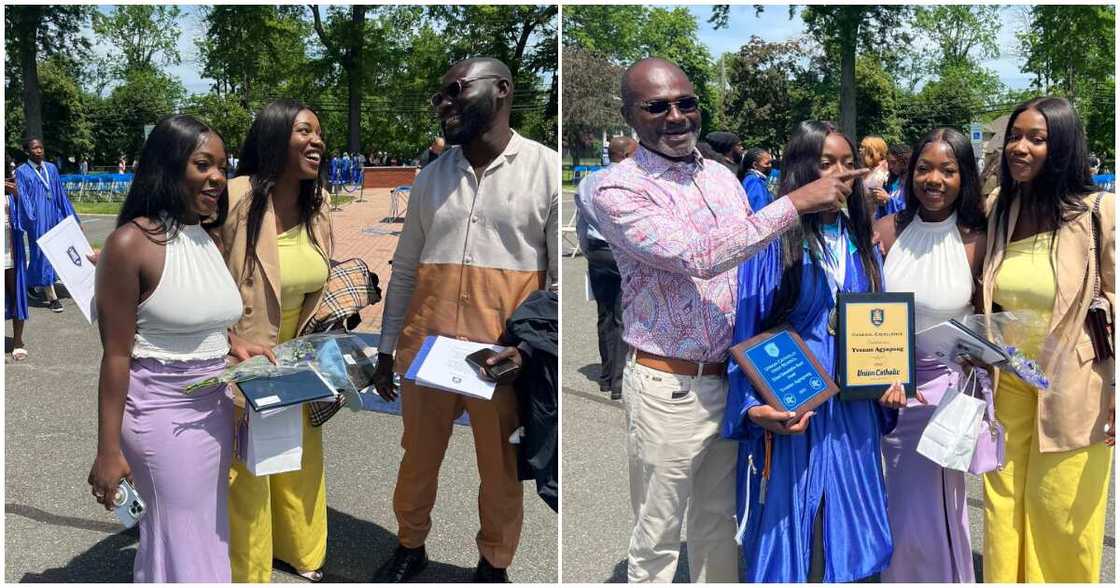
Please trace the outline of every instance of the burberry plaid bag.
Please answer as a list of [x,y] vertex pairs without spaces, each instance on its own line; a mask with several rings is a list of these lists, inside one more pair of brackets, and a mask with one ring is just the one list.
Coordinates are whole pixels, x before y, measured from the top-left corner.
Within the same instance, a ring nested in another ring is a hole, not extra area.
[[[357,326],[361,321],[359,311],[380,301],[381,293],[378,276],[374,273],[369,271],[368,266],[362,259],[354,258],[332,264],[324,290],[323,300],[313,316],[300,334],[305,335],[341,329],[347,331]],[[313,426],[320,426],[332,417],[345,404],[345,400],[341,395],[332,401],[309,402],[309,417]]]

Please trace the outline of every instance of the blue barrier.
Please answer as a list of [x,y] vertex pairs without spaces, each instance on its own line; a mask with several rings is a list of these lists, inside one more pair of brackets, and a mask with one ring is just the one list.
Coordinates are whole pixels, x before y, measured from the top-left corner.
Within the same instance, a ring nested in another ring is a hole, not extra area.
[[1098,174],[1093,177],[1094,184],[1101,190],[1109,192],[1115,192],[1115,174]]

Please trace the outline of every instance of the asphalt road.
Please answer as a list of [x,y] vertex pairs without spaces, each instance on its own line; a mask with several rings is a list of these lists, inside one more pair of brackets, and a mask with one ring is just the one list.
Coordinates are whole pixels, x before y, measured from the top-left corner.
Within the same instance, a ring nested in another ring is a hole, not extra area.
[[[58,315],[34,306],[24,334],[30,358],[18,363],[5,358],[6,409],[5,462],[5,582],[129,582],[138,534],[125,531],[91,498],[86,480],[96,447],[97,382],[100,347],[96,328],[88,324],[71,301],[65,299],[65,312]],[[328,520],[327,581],[366,582],[397,545],[391,500],[400,458],[401,421],[399,416],[343,410],[325,425]],[[426,543],[431,563],[417,582],[469,582],[479,557],[476,549],[478,480],[472,436],[467,428],[456,426],[440,475],[440,492],[433,514],[433,529]],[[557,582],[557,516],[537,498],[532,483],[524,484],[524,525],[519,549],[509,573],[514,582]],[[109,217],[88,217],[85,225],[91,242],[113,227]],[[273,582],[304,582],[301,577],[275,570]],[[10,324],[5,345],[10,351]]]
[[[563,468],[562,577],[565,582],[622,582],[626,581],[625,562],[632,520],[624,443],[624,421],[621,403],[609,400],[606,394],[597,391],[598,357],[594,302],[586,301],[584,290],[585,258],[580,256],[563,260],[562,401]],[[970,528],[974,561],[979,577],[982,564],[980,555],[983,533],[982,483],[978,477],[969,474],[967,478]],[[1115,578],[1114,522],[1115,496],[1115,491],[1109,496],[1104,555],[1102,565],[1102,582],[1113,582]],[[565,195],[561,217],[566,222],[572,210],[570,195]],[[688,582],[687,565],[682,558],[675,580]]]

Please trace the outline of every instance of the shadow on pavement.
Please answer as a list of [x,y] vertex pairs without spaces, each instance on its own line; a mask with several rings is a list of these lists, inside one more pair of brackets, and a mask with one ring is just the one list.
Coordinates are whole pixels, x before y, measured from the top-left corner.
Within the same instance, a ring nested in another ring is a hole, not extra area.
[[[132,581],[132,568],[140,533],[137,528],[125,530],[115,523],[56,515],[36,508],[17,504],[6,504],[6,513],[25,517],[46,524],[102,532],[111,534],[71,560],[67,565],[38,572],[26,572],[19,582],[37,583],[46,582],[102,582],[127,583]],[[397,545],[396,535],[371,522],[328,508],[328,539],[327,558],[324,568],[324,582],[341,582],[364,583],[369,581],[377,567],[391,556]],[[418,582],[470,582],[475,569],[450,565],[433,560],[414,580]],[[295,570],[283,562],[274,561],[275,570],[295,575]]]
[[588,380],[597,384],[601,366],[597,363],[589,364],[582,367],[577,370],[580,374],[584,375]]

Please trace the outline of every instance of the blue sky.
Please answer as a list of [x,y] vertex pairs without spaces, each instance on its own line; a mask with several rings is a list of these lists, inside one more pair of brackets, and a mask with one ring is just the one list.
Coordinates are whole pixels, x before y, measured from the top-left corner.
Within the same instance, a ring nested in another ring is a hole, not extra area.
[[[735,5],[730,8],[729,27],[717,31],[707,22],[711,14],[711,6],[691,5],[688,10],[695,16],[700,27],[699,37],[714,58],[726,52],[735,52],[752,34],[770,42],[783,41],[804,33],[804,25],[799,15],[790,20],[787,5],[767,5],[762,14],[756,17],[754,7],[750,5]],[[994,71],[1005,85],[1013,89],[1024,89],[1030,84],[1032,77],[1021,72],[1022,59],[1015,55],[1017,44],[1015,36],[1022,20],[1017,13],[1026,7],[1020,6],[1003,7],[1003,25],[999,33],[1000,57],[982,62],[984,66]]]

